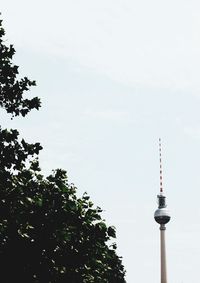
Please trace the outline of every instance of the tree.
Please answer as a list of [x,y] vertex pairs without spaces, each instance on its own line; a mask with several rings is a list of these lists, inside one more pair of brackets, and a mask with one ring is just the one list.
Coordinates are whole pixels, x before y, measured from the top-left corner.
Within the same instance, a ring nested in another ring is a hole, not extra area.
[[[42,148],[39,143],[29,144],[24,139],[20,140],[18,130],[9,130],[0,128],[0,264],[1,268],[0,275],[3,282],[56,283],[66,282],[75,283],[125,283],[125,273],[121,258],[116,255],[116,243],[108,244],[116,236],[114,227],[107,226],[101,215],[102,210],[98,207],[96,209],[86,192],[80,199],[77,195],[77,188],[68,182],[66,171],[60,169],[54,170],[50,176],[44,177],[41,173],[38,158],[39,152]],[[0,20],[0,105],[6,112],[11,114],[13,118],[20,115],[25,116],[33,109],[39,109],[41,101],[37,97],[30,99],[24,98],[30,87],[35,85],[35,81],[31,81],[27,78],[18,79],[18,67],[11,62],[15,51],[12,45],[8,47],[4,44],[3,37],[5,33]]]

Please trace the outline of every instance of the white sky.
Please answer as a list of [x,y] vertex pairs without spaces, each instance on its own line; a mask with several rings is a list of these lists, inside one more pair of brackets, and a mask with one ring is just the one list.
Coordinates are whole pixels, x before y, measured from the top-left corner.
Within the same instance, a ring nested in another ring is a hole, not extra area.
[[1,9],[8,44],[13,43],[16,50],[15,63],[20,66],[21,74],[36,80],[38,86],[30,93],[42,97],[43,107],[39,112],[31,113],[27,119],[16,119],[11,122],[3,112],[1,123],[2,127],[17,127],[25,138],[31,142],[40,141],[44,147],[41,157],[42,170],[48,174],[51,169],[61,167],[68,171],[70,181],[78,186],[80,194],[86,190],[96,205],[100,206],[105,210],[104,215],[108,223],[117,227],[118,254],[123,256],[123,262],[127,271],[127,282],[159,282],[159,229],[152,216],[157,206],[156,197],[159,187],[158,138],[163,138],[163,148],[164,186],[167,196],[168,206],[173,218],[167,226],[167,254],[169,283],[197,283],[200,276],[199,262],[200,258],[200,245],[198,244],[200,235],[200,208],[199,204],[200,192],[200,62],[200,2],[193,0],[171,0],[167,1],[127,0],[95,0],[19,1],[1,0]]

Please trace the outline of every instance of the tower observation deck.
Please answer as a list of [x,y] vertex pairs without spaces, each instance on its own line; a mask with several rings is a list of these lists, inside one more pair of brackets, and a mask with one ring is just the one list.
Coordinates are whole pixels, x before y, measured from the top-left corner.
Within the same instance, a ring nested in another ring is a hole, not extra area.
[[158,208],[155,212],[154,214],[154,218],[157,223],[161,225],[163,225],[167,224],[170,220],[171,217],[170,216],[169,210],[165,207],[167,207],[166,202],[166,197],[163,195],[161,194],[157,196],[158,200]]

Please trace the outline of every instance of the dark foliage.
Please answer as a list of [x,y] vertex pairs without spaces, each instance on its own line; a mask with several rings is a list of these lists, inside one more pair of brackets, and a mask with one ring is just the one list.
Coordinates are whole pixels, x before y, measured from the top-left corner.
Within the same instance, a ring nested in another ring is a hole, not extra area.
[[28,91],[30,87],[36,85],[35,81],[30,81],[27,77],[17,80],[18,70],[18,66],[14,65],[12,62],[13,55],[15,54],[15,50],[12,45],[6,46],[3,41],[3,37],[5,32],[2,26],[2,20],[0,20],[0,107],[4,108],[7,112],[12,114],[14,116],[20,115],[24,116],[30,111],[35,108],[39,109],[40,105],[40,101],[38,97],[35,97],[31,99],[23,98],[24,92]]
[[[0,253],[1,281],[7,283],[16,282],[39,283],[59,283],[63,282],[76,283],[124,283],[124,268],[120,258],[116,255],[116,244],[107,245],[115,236],[115,228],[107,226],[101,216],[101,211],[99,207],[95,208],[88,195],[84,194],[81,198],[77,198],[77,190],[74,185],[68,183],[66,172],[62,170],[56,170],[46,178],[41,174],[38,161],[38,154],[42,148],[39,143],[30,144],[19,138],[18,130],[4,130],[0,127]],[[18,81],[16,77],[19,68],[11,63],[14,52],[13,46],[6,47],[2,39],[4,32],[0,22],[0,106],[14,116],[25,115],[34,108],[38,109],[41,103],[37,97],[30,100],[22,98],[25,90],[36,83],[25,78]]]

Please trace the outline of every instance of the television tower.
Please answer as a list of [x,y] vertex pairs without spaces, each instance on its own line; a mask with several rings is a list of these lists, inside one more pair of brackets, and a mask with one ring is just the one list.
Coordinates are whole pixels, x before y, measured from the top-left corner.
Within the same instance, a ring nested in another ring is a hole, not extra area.
[[158,201],[158,208],[155,212],[154,214],[154,218],[157,223],[160,224],[160,257],[161,263],[160,261],[161,267],[161,283],[167,283],[167,276],[166,257],[165,238],[165,231],[166,229],[165,224],[167,224],[170,220],[170,216],[169,211],[165,208],[167,207],[165,199],[167,199],[166,198],[163,193],[163,184],[162,169],[162,165],[161,146],[161,139],[159,139],[159,151],[160,171],[160,193],[161,194],[157,195]]

